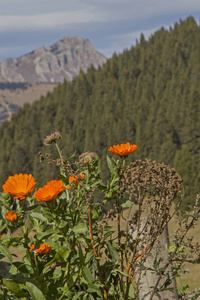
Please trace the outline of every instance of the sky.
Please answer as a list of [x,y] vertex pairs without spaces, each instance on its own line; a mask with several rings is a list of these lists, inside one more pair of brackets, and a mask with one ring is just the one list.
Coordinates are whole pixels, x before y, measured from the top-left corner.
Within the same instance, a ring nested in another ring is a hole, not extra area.
[[115,53],[122,53],[124,49],[130,49],[130,47],[135,45],[137,39],[139,39],[142,32],[147,40],[153,33],[163,27],[167,29],[180,21],[192,15],[198,24],[200,23],[200,0],[0,0],[0,62],[9,57],[14,58],[19,57],[32,51],[42,46],[46,47],[52,45],[65,36],[80,36],[89,40],[94,45],[95,49],[109,58]]

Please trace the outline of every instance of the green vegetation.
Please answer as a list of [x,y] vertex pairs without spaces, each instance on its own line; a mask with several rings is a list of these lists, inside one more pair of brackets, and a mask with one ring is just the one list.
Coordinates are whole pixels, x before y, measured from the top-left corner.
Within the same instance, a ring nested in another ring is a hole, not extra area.
[[[106,159],[110,175],[106,185],[101,180],[101,164],[97,155],[93,152],[82,153],[76,163],[73,157],[66,159],[61,153],[58,141],[62,138],[60,131],[55,131],[44,138],[44,145],[57,148],[61,180],[52,180],[35,192],[36,179],[30,174],[17,174],[9,177],[3,186],[3,193],[0,193],[0,300],[26,300],[30,299],[51,300],[78,300],[126,300],[147,299],[151,300],[157,297],[161,299],[188,299],[195,300],[200,294],[199,286],[194,291],[190,292],[187,285],[183,285],[180,275],[186,262],[192,265],[198,265],[200,260],[200,244],[194,239],[186,235],[200,218],[199,196],[198,194],[192,212],[180,213],[179,205],[173,210],[175,198],[180,204],[183,198],[182,179],[176,171],[163,163],[158,163],[149,159],[135,161],[127,164],[127,157],[138,149],[136,145],[128,143],[109,148],[110,152]],[[167,241],[166,226],[175,216],[177,220],[177,230],[172,234],[170,247]],[[97,190],[101,191],[103,201],[95,202]],[[104,214],[104,206],[113,200],[112,208]],[[21,229],[21,233],[17,236],[13,236],[13,231]],[[177,278],[181,281],[177,292],[175,281]],[[23,252],[23,256],[18,257],[16,249]],[[112,156],[116,154],[120,157],[116,160]],[[162,241],[164,230],[166,238]],[[195,279],[198,274],[192,274]]]
[[[65,156],[70,156],[76,148],[78,154],[92,149],[104,160],[108,148],[114,144],[130,142],[137,144],[142,151],[137,151],[135,158],[149,158],[176,168],[184,180],[185,196],[183,208],[189,208],[199,191],[200,181],[200,87],[199,83],[200,79],[199,55],[200,43],[200,28],[192,17],[176,24],[168,31],[163,28],[155,33],[147,42],[142,35],[136,46],[120,55],[115,55],[101,68],[97,70],[90,68],[87,74],[81,73],[76,79],[69,83],[65,81],[52,92],[32,105],[27,105],[12,117],[11,122],[4,122],[0,129],[0,154],[1,168],[0,173],[1,185],[8,176],[21,172],[33,174],[41,184],[51,179],[59,179],[59,168],[50,166],[45,162],[38,164],[38,153],[42,146],[42,138],[53,129],[61,131],[63,136],[61,148],[65,148]],[[108,174],[105,163],[102,167],[104,178]]]

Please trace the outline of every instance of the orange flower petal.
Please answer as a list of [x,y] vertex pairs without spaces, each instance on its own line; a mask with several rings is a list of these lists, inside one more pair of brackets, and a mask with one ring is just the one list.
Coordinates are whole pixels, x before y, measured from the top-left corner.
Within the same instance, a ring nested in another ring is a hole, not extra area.
[[4,192],[15,196],[14,199],[21,199],[21,200],[25,198],[27,194],[33,191],[34,187],[36,183],[35,180],[31,174],[17,174],[13,176],[10,176],[3,186],[3,188]]
[[42,255],[49,252],[52,248],[51,246],[46,244],[42,244],[37,250],[36,248],[36,252],[38,255]]
[[32,244],[29,249],[30,249],[31,252],[35,247],[35,246],[36,245]]
[[62,180],[54,180],[47,182],[47,184],[41,188],[36,192],[35,191],[34,197],[35,197],[37,201],[50,201],[64,191],[65,191],[66,188],[63,185],[63,184]]
[[75,181],[75,177],[71,176],[69,176],[69,181],[73,183]]
[[132,145],[131,146],[129,142],[128,143],[119,145],[114,145],[114,146],[109,148],[108,150],[111,152],[116,154],[122,157],[126,157],[131,153],[137,150],[138,148],[138,146],[134,144]]

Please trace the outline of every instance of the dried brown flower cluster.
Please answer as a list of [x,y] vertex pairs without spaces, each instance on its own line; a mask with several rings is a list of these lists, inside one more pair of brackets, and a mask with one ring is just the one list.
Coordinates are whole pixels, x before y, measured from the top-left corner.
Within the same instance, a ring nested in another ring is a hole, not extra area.
[[176,171],[176,170],[169,167],[163,163],[159,163],[147,159],[143,161],[138,160],[126,167],[123,172],[121,181],[120,192],[121,196],[126,197],[133,202],[129,209],[126,233],[127,244],[129,241],[129,235],[131,230],[134,239],[142,240],[142,245],[138,245],[137,250],[146,249],[145,252],[148,253],[156,240],[160,235],[174,214],[171,211],[174,199],[179,196],[180,203],[183,197],[182,186],[182,179]]

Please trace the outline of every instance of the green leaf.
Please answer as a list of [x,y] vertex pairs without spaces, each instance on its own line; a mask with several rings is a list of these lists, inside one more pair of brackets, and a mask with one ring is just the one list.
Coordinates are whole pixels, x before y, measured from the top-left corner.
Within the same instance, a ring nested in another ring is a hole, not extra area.
[[99,174],[101,171],[101,163],[99,159],[98,162],[98,170],[97,174]]
[[85,261],[85,257],[84,257],[82,249],[80,245],[79,246],[79,252],[80,266],[82,266],[83,265]]
[[63,193],[59,195],[59,200],[66,200],[67,197],[66,192],[65,190],[64,192],[61,192]]
[[107,244],[109,252],[113,260],[119,260],[119,256],[118,249],[115,249],[117,248],[113,246],[113,243],[112,245],[109,241]]
[[106,239],[116,231],[109,231],[105,233],[103,237],[105,241],[105,239]]
[[101,183],[98,183],[98,188],[102,191],[106,191],[107,187]]
[[89,294],[85,292],[84,297],[83,295],[83,300],[88,300]]
[[56,253],[55,257],[55,261],[59,262],[66,261],[67,259],[70,255],[72,251],[73,250],[67,250],[63,248],[61,248],[59,252]]
[[78,225],[74,226],[72,230],[73,230],[73,232],[77,234],[86,232],[87,230],[87,229],[84,223],[79,223]]
[[81,291],[79,292],[74,296],[73,296],[72,300],[77,300],[81,299],[80,295],[81,296],[85,294],[85,291]]
[[127,200],[125,203],[121,204],[121,207],[124,208],[129,208],[132,203],[130,200]]
[[105,225],[105,229],[104,227],[105,231],[110,231],[108,230],[113,229],[113,226]]
[[46,300],[46,299],[43,293],[42,292],[37,286],[30,282],[26,282],[26,284],[25,285],[27,290],[30,294],[33,299],[34,300]]
[[48,229],[50,230],[46,230],[45,232],[40,232],[36,234],[38,240],[40,240],[44,238],[46,238],[46,239],[53,234],[57,234],[61,231],[53,229]]
[[72,251],[73,250],[67,250],[63,248],[61,248],[56,254],[54,258],[46,264],[44,269],[43,272],[44,274],[49,267],[51,265],[55,262],[63,262],[67,260],[67,259],[70,255]]
[[8,291],[12,292],[17,298],[20,298],[28,296],[27,294],[28,293],[23,290],[24,288],[25,290],[25,286],[22,284],[20,284],[16,282],[13,280],[3,278],[3,283],[6,287]]
[[76,151],[68,158],[67,159],[66,161],[65,159],[65,163],[75,156],[76,152]]
[[35,204],[37,205],[33,205],[28,207],[24,207],[23,210],[25,211],[29,211],[34,209],[38,207],[40,204]]
[[129,290],[129,296],[131,299],[135,299],[136,295],[135,293],[135,289],[133,285],[131,283]]
[[100,288],[101,287],[103,286],[99,284],[93,284],[89,283],[88,286],[87,292],[90,293],[96,293],[100,295],[101,295]]
[[105,157],[107,158],[107,162],[109,170],[110,170],[111,174],[115,171],[114,170],[113,164],[110,158],[108,157],[110,156]]
[[113,184],[119,181],[119,175],[117,173],[113,173],[112,177],[111,186],[115,185]]
[[48,220],[42,215],[44,214],[33,212],[30,214],[30,216],[43,222],[49,223],[48,222]]
[[89,268],[85,267],[84,266],[82,273],[83,271],[83,275],[85,279],[88,283],[92,283],[93,281],[93,277],[91,272]]
[[87,255],[86,257],[85,264],[89,263],[89,262],[94,255],[94,253],[92,249]]
[[128,277],[127,273],[125,273],[117,269],[113,269],[115,270],[111,271],[111,274],[114,275],[119,274],[123,276]]
[[10,262],[11,264],[12,262],[12,257],[9,251],[9,250],[5,245],[1,244],[0,245],[0,253],[1,253],[5,256],[7,257]]

